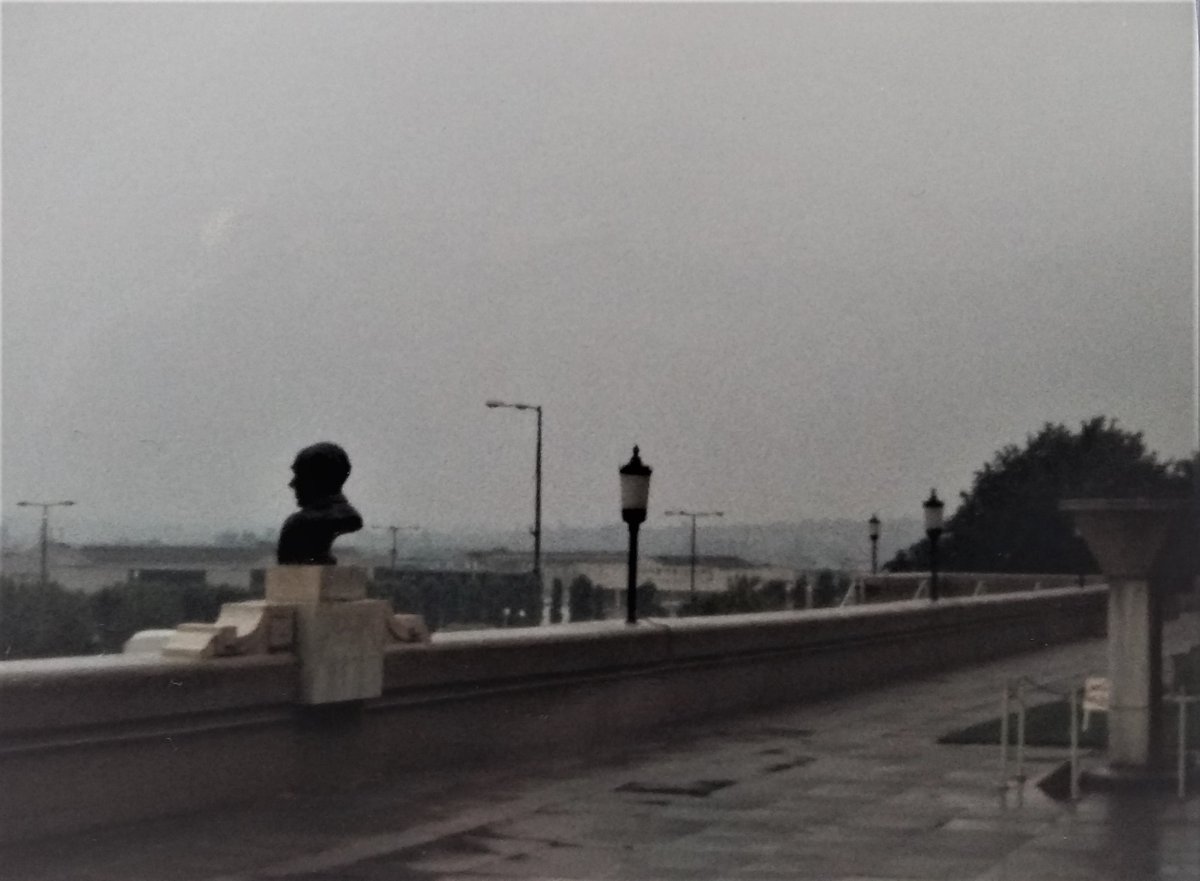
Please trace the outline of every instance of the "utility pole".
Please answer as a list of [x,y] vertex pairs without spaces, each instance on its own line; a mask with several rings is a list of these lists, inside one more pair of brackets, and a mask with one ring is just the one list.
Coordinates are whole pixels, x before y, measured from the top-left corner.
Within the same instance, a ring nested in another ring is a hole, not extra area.
[[697,553],[696,526],[697,518],[713,516],[718,517],[724,516],[722,511],[693,512],[681,510],[664,512],[666,516],[683,516],[691,518],[690,568],[690,599],[694,603],[696,599],[696,573]]
[[536,412],[535,494],[535,520],[532,534],[534,542],[533,555],[533,575],[539,591],[542,590],[541,540],[542,536],[542,456],[543,410],[541,405],[522,403],[510,403],[493,399],[485,402],[487,408],[505,408]]
[[40,534],[40,585],[44,593],[48,583],[48,536],[49,508],[63,506],[73,506],[75,502],[70,500],[53,502],[42,502],[20,501],[16,503],[20,507],[40,507],[42,511]]
[[40,648],[45,630],[47,602],[48,575],[49,509],[53,507],[66,507],[76,504],[71,500],[53,502],[40,502],[20,501],[16,504],[20,507],[39,507],[43,510],[40,531],[40,580],[39,603],[40,607],[36,625],[35,640],[35,648]]
[[414,525],[408,525],[402,526],[396,525],[380,526],[374,524],[372,528],[389,530],[392,538],[390,556],[390,568],[393,572],[397,569],[398,555],[398,547],[397,538],[399,530],[405,530],[418,531],[421,527]]

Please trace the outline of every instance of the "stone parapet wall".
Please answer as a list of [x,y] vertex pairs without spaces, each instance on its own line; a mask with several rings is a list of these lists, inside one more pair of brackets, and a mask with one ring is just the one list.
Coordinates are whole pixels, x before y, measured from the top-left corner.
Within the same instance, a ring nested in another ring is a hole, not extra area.
[[348,786],[389,773],[447,763],[509,766],[544,756],[618,747],[639,734],[693,721],[800,701],[1104,633],[1105,588],[1087,587],[943,601],[701,619],[654,619],[632,627],[613,622],[435,635],[433,644],[393,645],[384,652],[383,695],[372,700],[320,707],[299,705],[299,665],[291,654],[220,658],[191,663],[126,659],[66,659],[0,663],[0,839],[11,840],[212,807],[288,791]]

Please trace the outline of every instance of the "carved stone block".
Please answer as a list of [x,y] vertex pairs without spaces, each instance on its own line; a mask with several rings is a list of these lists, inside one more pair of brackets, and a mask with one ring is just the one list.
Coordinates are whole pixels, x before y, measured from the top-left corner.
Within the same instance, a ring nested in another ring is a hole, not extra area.
[[267,569],[265,575],[265,597],[268,602],[310,605],[322,602],[366,600],[367,574],[365,568],[349,566],[281,565]]
[[390,635],[394,641],[405,643],[430,643],[430,637],[428,629],[423,616],[412,614],[393,614],[387,620]]
[[385,600],[357,600],[296,606],[297,652],[301,661],[301,692],[304,703],[320,704],[378,697],[382,691],[382,666],[383,646],[390,610]]
[[232,626],[207,623],[188,622],[178,626],[173,634],[168,638],[163,646],[162,653],[164,657],[174,658],[199,659],[231,654],[236,640],[236,628]]

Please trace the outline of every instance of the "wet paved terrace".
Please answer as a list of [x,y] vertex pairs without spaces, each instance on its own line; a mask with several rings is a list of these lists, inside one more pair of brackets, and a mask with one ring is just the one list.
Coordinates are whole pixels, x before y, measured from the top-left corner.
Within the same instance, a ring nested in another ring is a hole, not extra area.
[[[1104,672],[1104,645],[1094,641],[660,737],[634,750],[504,773],[457,771],[413,775],[330,797],[292,796],[203,816],[170,818],[15,847],[0,853],[0,877],[30,881],[259,881],[263,879],[374,881],[487,881],[491,879],[774,879],[974,881],[1147,881],[1151,879],[1200,879],[1200,793],[1182,802],[1170,791],[1120,795],[1087,791],[1079,803],[1052,800],[1032,783],[1002,787],[998,746],[937,745],[937,736],[997,715],[1003,681],[1022,674],[1047,683]],[[1030,749],[1029,772],[1035,778],[1062,765],[1065,749]],[[1200,638],[1200,623],[1188,620],[1171,625],[1167,644],[1192,644]]]

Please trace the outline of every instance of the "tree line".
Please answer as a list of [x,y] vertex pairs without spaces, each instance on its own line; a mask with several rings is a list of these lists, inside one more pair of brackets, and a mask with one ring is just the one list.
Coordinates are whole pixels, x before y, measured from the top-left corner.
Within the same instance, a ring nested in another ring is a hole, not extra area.
[[[262,584],[247,589],[226,585],[174,584],[168,581],[115,583],[89,595],[56,584],[21,583],[0,577],[0,660],[119,653],[130,636],[142,630],[169,629],[187,621],[214,622],[223,603],[262,598]],[[368,596],[387,600],[395,611],[422,614],[431,631],[462,629],[537,626],[543,623],[542,595],[532,574],[377,570],[368,585]],[[737,577],[720,593],[703,593],[674,607],[674,613],[681,616],[774,611],[805,606],[805,582],[761,581],[757,578]],[[625,591],[606,588],[581,575],[564,588],[559,578],[552,583],[549,612],[550,623],[564,621],[564,608],[573,623],[622,617]],[[848,574],[824,570],[816,574],[813,591],[814,606],[831,606],[842,599],[850,581]],[[664,617],[671,613],[653,581],[640,584],[636,600],[639,617]]]
[[[961,492],[958,508],[948,515],[938,548],[939,566],[944,571],[1012,573],[1094,573],[1099,571],[1083,540],[1076,534],[1070,517],[1059,510],[1060,500],[1071,498],[1187,497],[1192,490],[1194,460],[1163,460],[1147,448],[1142,433],[1125,430],[1115,420],[1097,416],[1082,422],[1077,431],[1051,422],[1026,437],[1025,445],[1007,444],[975,473],[971,489]],[[1160,576],[1180,584],[1197,571],[1196,549],[1180,538],[1163,555]],[[883,566],[886,571],[898,572],[928,569],[930,562],[930,543],[925,537],[899,553]]]

